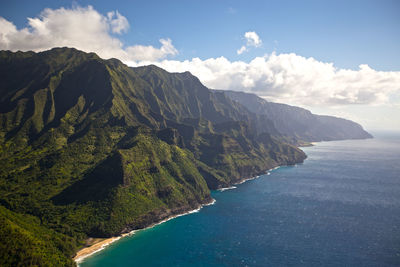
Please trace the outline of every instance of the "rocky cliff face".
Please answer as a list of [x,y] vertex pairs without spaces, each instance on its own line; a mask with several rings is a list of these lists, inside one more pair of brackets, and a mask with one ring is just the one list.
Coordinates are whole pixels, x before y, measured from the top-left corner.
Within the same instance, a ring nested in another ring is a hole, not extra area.
[[130,68],[115,59],[104,60],[95,55],[68,48],[57,48],[42,53],[0,51],[0,127],[0,211],[1,235],[10,236],[9,229],[19,229],[11,233],[13,242],[2,249],[2,265],[12,265],[18,261],[34,263],[38,265],[73,265],[71,257],[87,236],[107,237],[140,227],[178,212],[190,210],[210,201],[210,189],[226,186],[276,166],[301,162],[305,159],[305,154],[297,148],[281,141],[277,129],[267,116],[254,114],[222,93],[212,92],[202,85],[198,79],[189,73],[169,73],[154,66]]

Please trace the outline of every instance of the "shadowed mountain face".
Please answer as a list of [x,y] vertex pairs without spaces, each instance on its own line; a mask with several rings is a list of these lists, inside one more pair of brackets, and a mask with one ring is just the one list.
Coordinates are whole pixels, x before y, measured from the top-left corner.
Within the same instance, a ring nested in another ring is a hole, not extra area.
[[251,111],[257,114],[266,116],[273,124],[280,134],[289,137],[296,144],[299,140],[308,142],[317,141],[325,141],[349,139],[359,139],[372,138],[372,136],[362,128],[362,126],[352,121],[336,117],[316,115],[305,109],[284,104],[269,102],[253,94],[249,93],[230,91],[219,91],[224,93],[233,100],[241,104]]
[[104,60],[95,55],[68,48],[56,48],[42,53],[0,51],[0,165],[0,235],[9,239],[0,250],[0,265],[14,265],[21,262],[39,265],[73,265],[71,258],[87,236],[104,237],[115,235],[145,226],[175,214],[190,210],[210,201],[210,190],[229,185],[278,165],[293,164],[304,161],[305,154],[297,148],[283,142],[270,117],[263,114],[255,114],[222,93],[209,91],[190,73],[169,73],[155,66],[131,68],[114,59]]

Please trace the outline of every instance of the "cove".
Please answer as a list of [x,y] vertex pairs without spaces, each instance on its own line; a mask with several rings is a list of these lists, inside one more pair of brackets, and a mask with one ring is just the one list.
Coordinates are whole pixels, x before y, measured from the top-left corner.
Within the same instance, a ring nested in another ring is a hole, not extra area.
[[319,143],[312,147],[303,148],[309,158],[302,164],[273,170],[270,175],[263,175],[258,178],[236,186],[237,188],[222,192],[216,191],[211,194],[217,200],[214,205],[205,207],[199,212],[179,217],[149,229],[138,231],[133,235],[119,240],[100,252],[84,260],[79,266],[257,266],[394,266],[400,263],[400,137],[384,136],[373,139],[326,142]]

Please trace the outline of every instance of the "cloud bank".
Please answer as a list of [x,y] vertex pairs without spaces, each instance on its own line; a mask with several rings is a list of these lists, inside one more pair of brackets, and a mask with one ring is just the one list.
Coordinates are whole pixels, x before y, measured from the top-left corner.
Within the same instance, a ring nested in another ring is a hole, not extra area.
[[28,50],[41,51],[56,47],[61,47],[65,46],[72,47],[88,52],[95,52],[100,56],[104,58],[109,58],[114,57],[125,61],[148,60],[158,60],[178,53],[170,39],[160,39],[161,47],[157,48],[150,46],[137,45],[131,46],[124,46],[123,42],[115,36],[127,32],[130,26],[128,20],[117,11],[108,12],[106,17],[96,11],[91,5],[87,7],[78,7],[70,9],[61,8],[57,9],[44,9],[38,18],[28,18],[28,27],[21,29],[17,29],[13,23],[1,17],[0,18],[0,49],[16,51],[20,50],[24,51]]
[[[196,75],[207,86],[211,88],[236,90],[252,92],[269,100],[299,105],[312,106],[341,106],[357,104],[370,105],[391,103],[399,106],[400,92],[400,72],[389,72],[377,71],[366,65],[360,65],[358,70],[339,69],[332,63],[321,62],[313,58],[306,58],[292,53],[286,54],[272,54],[254,58],[251,62],[231,61],[224,57],[204,59],[194,58],[190,60],[181,61],[166,59],[166,57],[177,55],[178,51],[173,45],[170,39],[160,39],[160,47],[147,46],[138,44],[127,46],[119,39],[120,35],[126,33],[130,28],[128,20],[117,11],[112,11],[104,15],[100,14],[92,6],[67,9],[44,9],[38,18],[28,18],[28,27],[18,30],[13,23],[0,16],[0,49],[13,51],[22,50],[42,51],[55,47],[66,46],[73,47],[88,52],[94,52],[103,58],[115,57],[132,66],[155,64],[172,72],[180,72],[189,71]],[[246,43],[236,52],[240,54],[252,47],[258,47],[262,45],[262,41],[255,32],[246,32],[244,36]]]
[[[241,61],[230,61],[224,57],[202,60],[198,58],[183,61],[167,60],[152,63],[172,72],[179,72],[188,71],[197,76],[207,86],[211,88],[245,91],[254,93],[269,100],[286,103],[309,106],[334,106],[358,104],[371,105],[390,103],[390,97],[395,94],[400,95],[400,72],[391,72],[377,71],[364,64],[359,66],[359,70],[338,69],[331,63],[322,62],[312,58],[306,58],[293,53],[287,54],[279,54],[273,53],[262,57],[257,57],[248,63]],[[140,66],[150,62],[139,62]]]

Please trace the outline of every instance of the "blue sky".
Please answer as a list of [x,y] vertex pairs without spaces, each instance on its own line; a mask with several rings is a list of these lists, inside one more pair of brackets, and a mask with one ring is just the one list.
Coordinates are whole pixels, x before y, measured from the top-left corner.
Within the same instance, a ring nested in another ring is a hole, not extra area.
[[[250,60],[255,56],[274,51],[281,53],[293,53],[327,62],[333,62],[340,68],[356,68],[361,64],[367,64],[377,70],[400,70],[400,1],[339,1],[206,1],[62,1],[58,0],[42,1],[33,1],[3,0],[0,5],[0,15],[16,24],[18,28],[26,26],[26,17],[35,17],[46,7],[53,8],[91,5],[103,15],[111,10],[117,10],[128,19],[131,25],[130,33],[122,38],[128,44],[157,45],[160,38],[171,38],[180,53],[175,59],[188,59],[194,57],[206,58],[224,56],[232,60]],[[242,44],[242,34],[247,31],[256,31],[263,41],[263,46],[242,56],[236,55],[236,48]]]
[[[359,121],[368,128],[400,129],[400,75],[400,1],[183,1],[64,1],[60,0],[44,1],[17,1],[2,0],[0,4],[0,49],[41,51],[56,46],[73,46],[85,51],[93,51],[106,58],[116,57],[133,66],[151,63],[160,65],[170,71],[190,71],[209,87],[253,92],[269,100],[302,106],[320,113],[342,116]],[[74,21],[86,27],[76,26]],[[51,9],[46,14],[45,8]],[[34,19],[31,23],[28,18]]]

